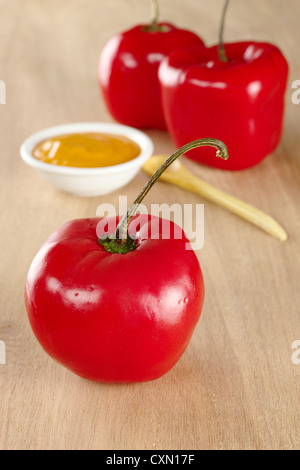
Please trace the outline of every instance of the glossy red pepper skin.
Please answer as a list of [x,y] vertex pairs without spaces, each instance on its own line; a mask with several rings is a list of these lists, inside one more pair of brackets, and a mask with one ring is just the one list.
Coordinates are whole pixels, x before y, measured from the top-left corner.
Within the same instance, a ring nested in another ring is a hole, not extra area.
[[161,102],[160,89],[158,78],[158,69],[162,59],[175,50],[179,48],[202,46],[203,42],[197,35],[189,31],[177,28],[169,23],[160,23],[157,30],[149,31],[149,25],[139,25],[110,39],[104,48],[100,57],[98,77],[100,86],[107,106],[112,116],[121,123],[138,128],[153,128],[165,130],[166,126]]
[[200,163],[226,170],[241,170],[254,166],[277,148],[282,135],[284,111],[284,97],[287,85],[288,71],[287,61],[277,47],[264,43],[245,42],[224,45],[229,62],[221,62],[218,57],[218,47],[189,49],[174,52],[162,62],[159,72],[164,110],[169,130],[177,146],[181,146],[194,139],[208,135],[212,137],[216,136],[227,145],[230,157],[226,162],[216,158],[211,148],[193,150],[186,156]]
[[[143,215],[138,218],[141,228],[138,236],[139,244],[137,249],[124,255],[107,253],[97,240],[104,230],[97,228],[100,218],[69,221],[52,235],[37,254],[29,270],[25,292],[26,307],[33,332],[44,349],[51,357],[80,376],[94,381],[124,383],[149,381],[159,378],[171,369],[182,355],[188,344],[200,316],[204,297],[204,286],[202,272],[195,253],[186,249],[187,240],[180,228],[176,226],[176,234],[183,237],[175,240],[171,224],[171,240],[162,239],[163,227],[161,219]],[[159,225],[151,233],[157,239],[147,239],[149,224],[159,220]],[[115,229],[118,222],[115,217],[113,223]],[[137,220],[134,216],[129,226]]]

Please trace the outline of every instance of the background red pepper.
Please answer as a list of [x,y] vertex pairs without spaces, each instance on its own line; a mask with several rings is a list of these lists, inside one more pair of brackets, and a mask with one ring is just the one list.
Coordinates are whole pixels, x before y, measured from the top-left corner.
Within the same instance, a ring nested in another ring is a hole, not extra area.
[[139,25],[121,34],[115,36],[106,44],[101,55],[98,74],[100,87],[107,106],[112,116],[118,121],[124,124],[138,128],[155,128],[165,130],[166,124],[161,102],[160,89],[158,77],[158,69],[162,60],[174,50],[191,46],[202,46],[203,42],[198,36],[187,30],[177,28],[170,23],[160,23],[153,27],[148,25]]
[[275,150],[280,141],[283,126],[284,100],[288,75],[288,63],[277,47],[266,43],[243,42],[225,45],[228,62],[221,61],[219,57],[219,46],[208,48],[196,48],[176,51],[164,60],[160,67],[159,74],[161,84],[163,105],[168,127],[176,145],[180,146],[196,138],[209,135],[217,136],[226,143],[230,156],[229,162],[214,158],[214,153],[210,148],[193,150],[187,156],[201,163],[228,170],[240,170],[253,166]]
[[[186,250],[187,239],[179,226],[175,228],[176,238],[171,222],[171,239],[162,239],[163,223],[161,219],[155,218],[158,223],[150,234],[157,239],[147,239],[149,224],[154,222],[154,217],[142,215],[138,219],[141,226],[138,248],[124,255],[108,253],[97,241],[103,233],[95,234],[100,218],[70,221],[52,235],[34,259],[28,274],[25,296],[27,310],[33,331],[46,352],[56,360],[80,376],[92,380],[106,382],[132,382],[153,380],[161,376],[173,367],[185,350],[200,316],[204,295],[203,277],[195,252]],[[114,231],[119,220],[113,219]],[[135,220],[134,216],[129,227]]]

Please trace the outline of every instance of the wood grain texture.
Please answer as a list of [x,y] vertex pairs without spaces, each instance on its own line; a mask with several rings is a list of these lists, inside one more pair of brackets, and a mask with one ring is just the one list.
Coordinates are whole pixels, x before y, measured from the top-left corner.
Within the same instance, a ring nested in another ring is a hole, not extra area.
[[[299,0],[256,0],[244,2],[232,1],[227,21],[226,40],[253,39],[274,42],[282,48],[291,65],[284,136],[280,148],[258,167],[239,173],[227,173],[187,163],[196,175],[267,212],[285,227],[289,235],[288,242],[282,243],[213,204],[205,202],[205,246],[198,254],[205,278],[206,298],[202,317],[187,351],[173,370],[161,379],[150,383],[133,385],[102,385],[82,380],[58,365],[45,355],[33,336],[25,313],[23,293],[27,271],[35,254],[47,237],[60,225],[69,219],[95,215],[97,206],[105,201],[117,205],[119,193],[97,198],[80,198],[64,194],[47,185],[19,159],[19,146],[29,134],[48,126],[69,122],[92,121],[111,121],[99,94],[96,77],[98,56],[107,39],[115,33],[149,18],[149,3],[145,0],[0,0],[0,78],[7,84],[7,105],[0,105],[0,241],[0,339],[6,343],[7,365],[0,365],[0,449],[297,449],[300,445],[300,367],[292,364],[292,343],[300,337],[300,266],[299,213],[300,191],[299,130],[300,107],[291,103],[291,80],[300,79],[299,49],[300,45]],[[161,17],[200,32],[208,44],[216,42],[222,0],[161,0]],[[203,203],[199,196],[161,182],[147,197],[146,203]],[[171,153],[175,147],[166,133],[151,131],[157,154]],[[141,172],[133,182],[122,191],[131,201],[148,178]]]

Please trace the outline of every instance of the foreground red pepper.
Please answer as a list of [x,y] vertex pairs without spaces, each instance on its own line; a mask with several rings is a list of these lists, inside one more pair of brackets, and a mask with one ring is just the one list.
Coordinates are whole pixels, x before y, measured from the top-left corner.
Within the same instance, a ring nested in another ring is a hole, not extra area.
[[[33,331],[46,352],[57,361],[82,377],[100,382],[139,382],[153,380],[163,375],[173,367],[182,355],[188,344],[200,316],[204,297],[204,281],[199,263],[194,251],[186,249],[189,242],[180,228],[171,223],[171,239],[164,239],[164,223],[169,222],[150,216],[133,216],[137,207],[165,168],[186,151],[199,145],[214,145],[218,150],[218,157],[227,158],[227,150],[223,143],[211,139],[195,142],[175,152],[150,180],[122,220],[109,218],[104,225],[100,219],[85,219],[68,222],[51,236],[38,253],[29,270],[25,293],[26,308]],[[115,237],[103,236],[106,225],[112,224]],[[151,224],[151,237],[147,233]]]
[[[99,66],[99,82],[107,107],[114,118],[121,123],[138,128],[155,128],[165,130],[166,126],[161,102],[160,89],[158,78],[158,69],[161,62],[168,54],[177,49],[192,46],[202,46],[203,42],[197,35],[184,29],[180,29],[169,23],[158,23],[156,10],[152,24],[148,25],[139,25],[112,38],[105,46],[101,55]],[[155,6],[158,2],[153,2]]]
[[228,164],[215,159],[210,149],[200,152],[196,149],[188,156],[200,163],[228,170],[241,170],[255,165],[277,148],[282,134],[284,110],[284,99],[288,75],[288,63],[278,48],[268,43],[244,42],[223,45],[222,38],[219,46],[208,48],[198,48],[176,51],[162,62],[159,72],[162,91],[163,105],[169,131],[176,145],[183,145],[197,137],[207,135],[217,135],[226,142],[231,157]]

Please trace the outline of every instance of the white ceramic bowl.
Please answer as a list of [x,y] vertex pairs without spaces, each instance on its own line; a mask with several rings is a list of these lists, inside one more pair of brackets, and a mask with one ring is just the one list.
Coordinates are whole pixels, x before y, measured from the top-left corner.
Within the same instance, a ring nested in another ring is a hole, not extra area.
[[[35,134],[28,138],[22,145],[20,151],[22,159],[30,166],[34,169],[48,182],[59,189],[72,194],[82,196],[97,196],[110,193],[128,184],[136,175],[141,168],[144,162],[152,156],[153,150],[153,144],[151,140],[147,135],[140,131],[130,127],[112,123],[78,123],[74,124],[67,124],[46,129]],[[49,138],[65,134],[84,133],[105,133],[125,136],[138,144],[141,149],[141,153],[135,158],[128,162],[108,167],[96,168],[79,168],[54,165],[40,161],[33,157],[32,153],[37,144]]]

